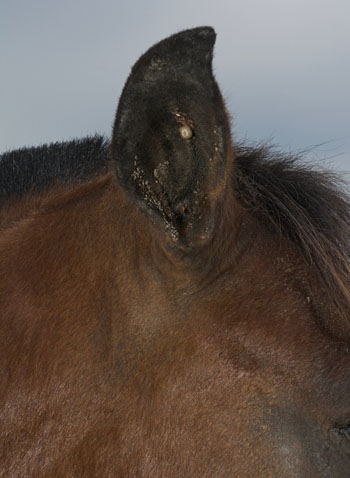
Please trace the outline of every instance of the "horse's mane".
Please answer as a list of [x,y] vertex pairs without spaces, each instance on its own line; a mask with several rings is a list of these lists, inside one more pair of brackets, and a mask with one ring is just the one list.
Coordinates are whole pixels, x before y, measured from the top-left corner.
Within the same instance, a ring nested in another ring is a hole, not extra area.
[[70,184],[84,182],[100,172],[107,167],[108,151],[109,143],[104,137],[98,135],[77,140],[47,144],[35,147],[23,148],[3,153],[0,157],[0,203],[9,199],[22,196],[30,192],[36,193],[49,189],[55,183],[61,184],[65,183]]
[[347,191],[347,184],[336,174],[327,170],[317,170],[300,156],[276,152],[273,148],[266,146],[251,147],[244,145],[237,145],[236,152],[235,186],[240,202],[277,234],[287,238],[297,245],[304,259],[313,267],[325,289],[341,315],[349,318],[350,308],[350,201]]
[[[276,152],[267,146],[251,147],[239,144],[236,148],[235,188],[242,204],[277,234],[287,238],[297,245],[306,261],[312,266],[342,315],[349,315],[350,290],[350,201],[346,193],[345,182],[332,172],[315,170],[309,163],[304,162],[300,157]],[[97,135],[92,137],[12,151],[0,155],[0,203],[12,198],[17,198],[31,192],[38,192],[48,189],[54,184],[83,182],[107,169],[109,141]]]

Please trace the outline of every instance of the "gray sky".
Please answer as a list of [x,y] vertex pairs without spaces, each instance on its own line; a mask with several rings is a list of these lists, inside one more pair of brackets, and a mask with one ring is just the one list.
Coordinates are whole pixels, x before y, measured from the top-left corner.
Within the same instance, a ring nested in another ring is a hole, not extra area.
[[268,140],[286,150],[298,151],[322,144],[311,153],[315,158],[329,158],[326,164],[350,171],[350,0],[344,0],[124,0],[1,0],[0,5],[1,100],[0,121],[0,151],[100,132],[109,136],[121,90],[132,65],[143,52],[154,43],[179,30],[202,25],[212,25],[218,33],[214,62],[216,75],[233,117],[234,134],[237,139]]

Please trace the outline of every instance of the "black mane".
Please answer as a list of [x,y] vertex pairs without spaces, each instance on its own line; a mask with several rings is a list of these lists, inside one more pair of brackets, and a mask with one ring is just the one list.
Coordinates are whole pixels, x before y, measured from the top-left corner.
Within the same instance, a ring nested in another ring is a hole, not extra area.
[[278,235],[285,237],[297,245],[303,257],[313,267],[339,312],[349,320],[350,290],[350,202],[346,183],[336,174],[330,171],[316,170],[312,165],[296,155],[278,153],[268,146],[250,147],[239,145],[236,149],[236,159],[237,167],[234,180],[237,194],[244,205],[256,217],[263,222]]
[[13,198],[20,197],[29,192],[40,192],[48,189],[54,184],[71,184],[85,181],[107,168],[109,143],[104,137],[96,136],[71,141],[46,144],[36,147],[23,148],[4,153],[0,157],[0,201]]

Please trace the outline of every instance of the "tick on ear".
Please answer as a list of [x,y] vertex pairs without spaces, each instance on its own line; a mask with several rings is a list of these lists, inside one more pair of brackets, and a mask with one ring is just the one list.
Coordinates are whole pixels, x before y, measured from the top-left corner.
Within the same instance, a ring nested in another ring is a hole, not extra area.
[[184,139],[191,139],[193,135],[193,132],[190,126],[186,125],[184,125],[179,128],[179,130],[180,136]]

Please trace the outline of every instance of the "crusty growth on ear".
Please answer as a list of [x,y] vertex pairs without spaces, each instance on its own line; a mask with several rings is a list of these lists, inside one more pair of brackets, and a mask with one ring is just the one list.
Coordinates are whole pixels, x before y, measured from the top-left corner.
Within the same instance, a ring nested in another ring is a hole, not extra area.
[[161,224],[172,240],[188,246],[192,246],[209,239],[214,231],[216,203],[223,199],[231,164],[230,132],[229,123],[221,95],[212,72],[212,61],[215,33],[212,28],[204,27],[178,33],[152,47],[135,64],[123,90],[119,105],[114,128],[111,152],[116,164],[119,182],[133,200],[157,222]]

